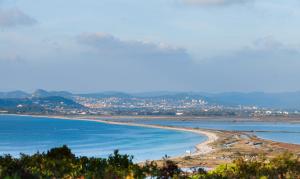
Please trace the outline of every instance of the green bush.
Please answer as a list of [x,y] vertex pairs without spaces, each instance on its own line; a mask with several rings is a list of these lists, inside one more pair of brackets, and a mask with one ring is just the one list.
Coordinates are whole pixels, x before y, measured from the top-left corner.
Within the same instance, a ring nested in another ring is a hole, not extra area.
[[239,158],[231,163],[220,165],[213,170],[208,172],[200,168],[195,174],[187,174],[181,171],[177,164],[165,156],[163,164],[160,168],[155,162],[147,162],[143,167],[133,163],[133,157],[128,155],[120,155],[118,149],[106,159],[100,158],[76,157],[66,145],[59,148],[54,148],[45,153],[37,153],[32,156],[21,154],[20,158],[14,158],[9,155],[0,156],[0,179],[70,179],[76,178],[87,179],[143,179],[147,176],[159,179],[178,179],[182,178],[201,179],[284,179],[295,179],[300,178],[300,163],[298,157],[290,153],[285,153],[274,158],[270,159],[263,157],[257,157],[250,159]]
[[208,179],[214,178],[219,179],[263,179],[267,178],[276,179],[293,179],[300,178],[300,163],[298,157],[290,153],[285,153],[272,159],[266,159],[265,157],[255,158],[248,160],[241,158],[237,159],[230,164],[224,164],[219,166],[213,170],[207,173],[203,174],[197,174],[191,178]]

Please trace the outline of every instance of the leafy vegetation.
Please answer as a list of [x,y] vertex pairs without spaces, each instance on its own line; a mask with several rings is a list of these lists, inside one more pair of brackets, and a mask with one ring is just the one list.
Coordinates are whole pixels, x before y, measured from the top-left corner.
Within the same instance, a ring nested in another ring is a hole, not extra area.
[[290,153],[285,153],[272,159],[268,159],[264,157],[254,158],[250,160],[246,160],[242,158],[237,159],[233,163],[220,165],[215,169],[209,172],[206,172],[193,176],[193,178],[198,179],[239,179],[241,178],[250,179],[295,179],[300,178],[300,162],[298,157]]
[[73,178],[88,179],[128,179],[132,178],[141,179],[147,177],[161,179],[177,178],[206,179],[236,179],[240,178],[251,179],[261,178],[259,179],[270,178],[278,179],[289,178],[300,178],[300,165],[299,158],[292,154],[286,153],[275,158],[269,160],[263,157],[258,159],[246,160],[241,158],[230,164],[219,165],[216,169],[208,172],[202,169],[198,169],[198,171],[189,174],[182,172],[176,164],[167,158],[164,158],[164,163],[162,166],[158,166],[155,162],[148,162],[142,166],[133,163],[133,157],[128,155],[121,155],[117,150],[106,159],[100,158],[76,157],[67,146],[65,146],[58,148],[54,148],[45,153],[37,153],[32,156],[21,154],[20,158],[14,158],[10,155],[0,156],[0,178],[9,179],[31,179],[56,178],[69,179]]

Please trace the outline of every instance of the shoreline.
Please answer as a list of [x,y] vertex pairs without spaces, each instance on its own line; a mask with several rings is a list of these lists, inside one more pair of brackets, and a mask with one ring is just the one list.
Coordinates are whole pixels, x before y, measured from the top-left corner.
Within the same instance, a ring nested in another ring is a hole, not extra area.
[[296,117],[276,116],[254,117],[230,116],[162,116],[150,116],[144,115],[138,116],[132,115],[134,116],[128,115],[129,116],[123,115],[119,115],[121,116],[115,115],[65,115],[61,114],[53,115],[49,114],[49,115],[45,114],[41,115],[37,114],[23,114],[1,113],[0,111],[0,115],[9,115],[26,116],[30,116],[51,117],[73,118],[90,118],[94,119],[98,118],[107,119],[127,119],[129,118],[133,120],[143,119],[162,120],[171,120],[188,121],[207,120],[211,121],[215,121],[238,122],[255,122],[262,123],[267,122],[279,123],[281,122],[294,124],[292,123],[300,123],[300,117]]
[[[294,144],[274,141],[258,137],[252,133],[240,131],[231,131],[211,129],[166,126],[134,123],[131,121],[127,122],[111,121],[107,118],[104,119],[98,116],[63,116],[55,115],[57,116],[45,115],[25,115],[11,114],[17,116],[25,116],[64,120],[90,121],[114,125],[121,125],[160,129],[181,131],[184,132],[191,132],[202,136],[204,135],[207,137],[205,141],[201,141],[201,143],[195,145],[196,151],[191,153],[187,152],[177,156],[173,156],[169,159],[175,162],[178,166],[183,168],[200,167],[213,168],[221,164],[229,163],[241,157],[249,160],[259,156],[264,156],[270,158],[272,158],[286,152],[294,153],[300,155],[300,144]],[[155,161],[158,165],[162,166],[164,161],[163,159],[155,159],[147,161]],[[144,165],[146,161],[138,163]]]
[[[188,155],[190,156],[202,155],[207,154],[212,152],[215,150],[208,144],[210,144],[218,140],[217,130],[201,129],[199,128],[195,129],[182,127],[164,126],[159,125],[143,124],[128,122],[121,122],[111,121],[100,119],[88,117],[76,117],[56,116],[38,115],[10,114],[3,114],[6,115],[18,116],[39,117],[51,119],[72,120],[78,121],[82,121],[97,122],[112,125],[116,125],[131,126],[136,127],[151,128],[169,130],[177,131],[182,132],[188,132],[200,135],[201,137],[205,136],[206,138],[204,141],[195,145],[196,151]],[[185,157],[186,155],[187,154],[182,154],[179,156],[171,156],[171,158]]]
[[[221,117],[204,117],[206,116],[201,117],[181,116],[169,116],[171,117],[165,116],[80,116],[76,115],[74,116],[46,115],[24,114],[0,114],[0,115],[23,116],[37,117],[58,119],[71,120],[76,120],[97,122],[109,124],[114,125],[122,125],[139,127],[154,128],[160,129],[173,130],[185,132],[190,132],[195,133],[202,136],[206,136],[207,140],[195,145],[196,151],[194,152],[196,156],[197,155],[201,154],[202,149],[200,148],[211,148],[206,150],[208,150],[212,151],[212,148],[207,146],[207,145],[212,143],[218,139],[217,133],[219,133],[223,131],[228,132],[236,132],[254,134],[255,131],[239,131],[223,130],[213,129],[197,128],[197,129],[185,127],[180,127],[157,125],[145,124],[135,123],[135,121],[117,122],[119,121],[109,121],[109,119],[123,119],[127,118],[140,119],[145,119],[178,120],[184,120],[182,121],[189,120],[210,120],[212,119],[217,121],[238,122],[275,122],[296,123],[300,123],[300,121],[296,121],[272,120],[262,120],[255,118],[245,118],[235,117],[231,118]],[[300,144],[276,141],[270,139],[254,136],[258,137],[257,138],[273,142],[278,142],[286,144],[300,145]],[[205,154],[210,153],[205,151],[206,149],[204,149],[203,153]],[[265,132],[269,132],[273,133],[275,131],[263,131]],[[279,131],[284,133],[287,131]],[[200,152],[197,151],[200,150]]]

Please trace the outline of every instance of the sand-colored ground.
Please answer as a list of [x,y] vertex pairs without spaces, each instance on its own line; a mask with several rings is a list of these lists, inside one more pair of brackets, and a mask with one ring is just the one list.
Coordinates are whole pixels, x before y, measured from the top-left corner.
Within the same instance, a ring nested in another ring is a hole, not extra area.
[[[171,160],[175,161],[180,167],[202,167],[213,168],[218,165],[231,162],[238,157],[253,158],[263,155],[267,157],[273,157],[285,152],[290,152],[300,156],[300,145],[284,143],[280,142],[276,142],[269,140],[261,139],[257,137],[250,132],[242,132],[204,129],[179,127],[165,126],[145,124],[141,124],[129,122],[120,122],[106,119],[87,117],[76,117],[54,116],[38,116],[41,117],[45,117],[69,120],[74,120],[91,121],[109,124],[118,125],[136,126],[138,127],[157,128],[171,130],[182,131],[195,133],[203,136],[203,135],[207,136],[207,140],[203,142],[196,145],[196,152],[189,154],[184,154],[181,156],[176,157],[172,157]],[[161,161],[157,160],[158,164],[162,163],[162,159]]]
[[[175,161],[180,167],[202,167],[213,168],[218,165],[231,162],[235,159],[239,157],[251,158],[256,157],[263,155],[267,157],[273,157],[285,152],[290,152],[295,154],[300,155],[300,145],[284,143],[280,142],[276,142],[269,140],[261,139],[257,137],[250,132],[225,131],[221,130],[214,130],[193,128],[166,126],[132,123],[134,122],[123,122],[115,121],[107,119],[105,120],[97,118],[75,118],[66,118],[64,119],[79,120],[92,121],[116,125],[138,126],[139,127],[156,128],[179,131],[192,132],[203,136],[203,135],[207,136],[207,140],[203,142],[196,145],[196,152],[189,154],[184,154],[181,156],[176,157],[172,157],[171,160]],[[158,164],[162,163],[162,159],[161,161],[157,160]],[[58,116],[57,118],[62,118]]]
[[210,130],[200,129],[187,128],[181,127],[165,126],[157,125],[145,124],[126,122],[121,122],[105,120],[100,119],[96,118],[70,118],[58,116],[53,117],[55,118],[69,120],[73,120],[90,121],[103,123],[115,125],[120,125],[133,126],[140,127],[153,128],[171,130],[195,133],[207,137],[207,140],[203,142],[196,145],[196,152],[195,152],[190,155],[195,155],[193,156],[210,153],[214,150],[212,146],[210,144],[214,142],[218,139],[218,135],[214,132]]
[[218,165],[231,162],[235,159],[242,157],[250,159],[262,156],[262,155],[271,158],[285,152],[290,152],[300,156],[300,145],[283,143],[281,142],[276,142],[268,140],[261,139],[251,134],[247,133],[240,132],[220,131],[215,131],[219,137],[213,142],[208,144],[214,149],[212,152],[204,154],[187,156],[183,157],[178,157],[171,160],[175,161],[180,167],[193,167],[198,166],[210,168],[213,168]]
[[[71,120],[90,121],[104,123],[106,124],[119,125],[133,126],[140,127],[153,128],[171,130],[195,133],[207,137],[207,140],[203,142],[196,145],[196,152],[191,154],[192,155],[196,155],[205,154],[209,153],[213,151],[213,147],[210,144],[214,142],[218,139],[218,134],[217,136],[215,132],[209,130],[201,129],[186,128],[182,127],[164,126],[158,125],[144,124],[128,122],[121,122],[110,120],[105,120],[93,117],[76,117],[56,116],[37,116],[31,115],[29,116],[36,117],[54,118],[56,119]],[[28,116],[26,115],[18,115],[21,116]]]
[[218,139],[218,136],[214,132],[207,130],[196,129],[190,128],[177,127],[165,126],[155,125],[145,124],[129,123],[110,121],[95,119],[93,121],[116,125],[121,125],[134,126],[150,128],[156,128],[170,130],[182,131],[186,132],[190,132],[198,134],[207,137],[207,140],[203,142],[196,145],[196,152],[191,154],[192,155],[198,155],[210,153],[213,151],[213,148],[210,144],[214,142]]

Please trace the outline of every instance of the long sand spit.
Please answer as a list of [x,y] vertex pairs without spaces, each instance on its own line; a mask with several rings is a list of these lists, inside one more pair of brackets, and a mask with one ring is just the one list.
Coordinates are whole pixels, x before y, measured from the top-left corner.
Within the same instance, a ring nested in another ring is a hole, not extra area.
[[[109,119],[104,120],[101,116],[97,117],[74,116],[70,117],[62,116],[45,116],[29,115],[35,117],[39,117],[52,118],[64,120],[73,120],[90,121],[103,123],[115,125],[122,125],[142,127],[149,128],[155,128],[188,132],[196,133],[202,136],[204,135],[207,136],[207,140],[197,145],[196,146],[197,151],[191,154],[186,154],[179,156],[173,156],[172,160],[178,164],[178,166],[185,168],[194,167],[204,167],[213,168],[221,164],[225,164],[234,160],[238,157],[242,156],[248,159],[253,159],[253,156],[257,156],[264,155],[271,158],[278,155],[286,152],[290,152],[296,154],[300,154],[300,145],[292,144],[285,143],[262,139],[258,138],[252,133],[236,131],[213,130],[205,129],[178,127],[165,126],[155,125],[141,124],[129,122],[125,122],[113,121]],[[163,161],[157,160],[158,164]]]
[[[23,116],[40,117],[60,119],[67,120],[71,120],[88,121],[97,122],[114,125],[121,125],[132,126],[150,128],[162,129],[180,131],[185,132],[189,132],[198,134],[202,136],[206,136],[207,138],[205,141],[200,143],[195,146],[196,147],[196,151],[189,155],[195,156],[196,155],[201,155],[210,153],[214,151],[213,147],[209,145],[214,142],[219,138],[216,132],[210,131],[212,130],[197,129],[181,127],[165,126],[158,125],[144,124],[127,122],[123,122],[111,121],[95,118],[86,118],[59,116],[50,116],[30,115],[20,115],[18,116]],[[181,155],[184,156],[186,155]]]
[[203,136],[203,135],[207,137],[207,138],[204,142],[200,143],[195,146],[197,150],[191,155],[196,155],[205,154],[209,153],[213,151],[213,149],[209,144],[214,142],[218,139],[218,135],[217,137],[216,133],[207,130],[197,129],[187,128],[179,127],[165,126],[146,124],[142,124],[134,123],[109,121],[97,119],[93,119],[90,121],[95,121],[104,123],[109,124],[118,125],[137,126],[137,127],[154,128],[162,129],[179,131],[195,133],[200,135]]

